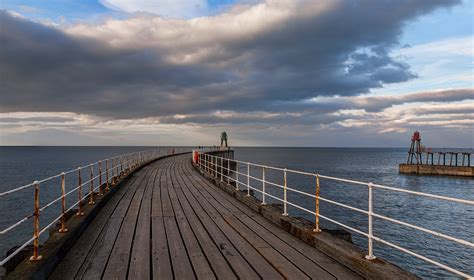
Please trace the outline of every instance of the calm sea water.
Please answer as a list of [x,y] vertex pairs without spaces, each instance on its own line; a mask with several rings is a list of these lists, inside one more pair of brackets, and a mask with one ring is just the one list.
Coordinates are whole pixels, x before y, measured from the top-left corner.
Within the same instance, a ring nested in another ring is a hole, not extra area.
[[[398,164],[406,161],[407,153],[406,149],[350,148],[262,148],[243,147],[234,149],[236,159],[280,167],[375,183],[429,193],[474,200],[474,180],[469,178],[403,175],[398,173]],[[152,149],[150,147],[0,147],[0,192],[98,160],[115,155],[136,151]],[[474,242],[474,207],[465,205],[375,189],[374,194],[374,212],[473,242]],[[401,226],[375,219],[374,224],[374,235],[470,274],[474,275],[474,251],[464,246]],[[388,260],[425,278],[449,278],[451,274],[410,256],[375,242],[375,255]],[[367,187],[360,186],[321,179],[321,193],[322,197],[367,210]],[[32,189],[27,190],[0,199],[0,228],[4,228],[27,214],[31,213],[33,196]],[[320,208],[323,215],[363,231],[367,231],[367,216],[326,202],[321,202]],[[8,249],[16,244],[20,244],[31,237],[31,224],[25,223],[19,229],[0,238],[0,253],[2,257]],[[314,194],[315,184],[314,177],[288,174],[288,187]],[[43,205],[59,195],[59,180],[42,185],[41,197]],[[288,192],[288,200],[309,209],[314,209],[314,199],[295,193]],[[47,209],[42,215],[42,226],[46,226],[59,211],[59,205]],[[281,172],[267,171],[266,179],[282,185],[283,177]],[[312,221],[314,216],[290,206],[289,211],[290,215],[301,216]],[[368,241],[354,232],[353,239],[355,244],[365,250]],[[72,173],[66,180],[67,189],[72,189],[76,183],[76,179]],[[267,184],[267,191],[279,197],[282,195],[280,189]],[[250,172],[254,177],[261,177],[261,169],[252,168]],[[322,220],[323,228],[339,228],[333,224]],[[254,180],[250,184],[259,188],[261,183]],[[71,197],[68,203],[73,203],[75,198]],[[267,202],[276,202],[271,199],[267,197]],[[247,172],[242,167],[241,172]]]

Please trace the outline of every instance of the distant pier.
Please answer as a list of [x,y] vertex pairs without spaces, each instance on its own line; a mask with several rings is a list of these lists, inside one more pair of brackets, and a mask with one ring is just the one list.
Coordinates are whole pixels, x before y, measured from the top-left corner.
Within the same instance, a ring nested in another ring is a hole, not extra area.
[[474,177],[474,166],[471,165],[471,155],[472,153],[466,150],[460,151],[452,149],[440,149],[424,148],[421,144],[421,137],[419,132],[415,131],[411,139],[411,145],[409,149],[407,163],[399,165],[399,172],[407,174],[428,175],[460,176],[467,177]]
[[399,164],[399,172],[407,174],[428,175],[436,175],[453,176],[474,177],[474,166],[454,166],[419,164]]

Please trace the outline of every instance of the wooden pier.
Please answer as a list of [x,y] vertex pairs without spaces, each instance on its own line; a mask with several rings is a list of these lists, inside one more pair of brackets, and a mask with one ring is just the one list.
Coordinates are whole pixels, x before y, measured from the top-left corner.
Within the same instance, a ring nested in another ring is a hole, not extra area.
[[[281,214],[280,210],[270,205],[263,206],[266,214],[259,213],[258,207],[262,207],[256,198],[243,191],[236,190],[232,184],[225,184],[222,179],[213,179],[212,174],[198,171],[192,163],[190,152],[179,155],[167,155],[124,174],[103,196],[95,195],[95,204],[82,206],[84,216],[69,214],[66,224],[59,223],[56,228],[51,228],[49,238],[40,249],[41,257],[33,261],[17,255],[21,262],[4,275],[5,279],[234,279],[361,279],[365,278],[406,279],[417,279],[413,275],[381,259],[367,260],[364,253],[352,244],[328,232],[314,233],[312,229],[306,230],[301,225],[301,220]],[[216,154],[231,157],[234,151],[225,150]],[[26,250],[24,256],[31,255],[31,251]],[[63,226],[69,231],[58,231]]]
[[[118,190],[94,219],[50,275],[50,279],[196,279],[237,279],[279,279],[283,278],[300,279],[355,279],[360,278],[357,274],[334,260],[284,231],[206,180],[191,165],[190,154],[162,159],[146,166],[133,175],[131,179]],[[15,277],[15,272],[8,276]]]
[[[378,257],[373,250],[373,240],[398,249],[416,257],[422,256],[373,235],[372,215],[398,223],[402,223],[373,212],[372,188],[379,188],[474,206],[473,201],[405,190],[369,183],[235,160],[231,149],[201,148],[192,152],[167,148],[126,154],[103,160],[0,193],[0,197],[8,197],[13,193],[34,187],[35,199],[34,213],[0,230],[0,235],[10,232],[32,217],[34,228],[33,238],[11,249],[0,263],[0,279],[239,279],[418,279],[416,276]],[[320,178],[368,186],[368,234],[333,220],[333,223],[368,237],[368,250],[363,250],[351,243],[351,233],[344,230],[330,230],[320,227],[319,218],[331,220],[319,213],[319,199],[359,211],[363,211],[319,196]],[[299,208],[315,215],[315,223],[288,213],[286,204],[297,205],[287,199],[286,191],[296,191],[315,199],[315,209]],[[39,204],[40,183],[60,178],[62,196],[46,203]],[[314,195],[287,186],[287,173],[298,174],[315,179]],[[42,211],[57,201],[61,202],[61,215],[45,226],[40,217]],[[431,233],[474,248],[473,243],[404,222],[403,224],[417,230]],[[470,275],[423,256],[424,260],[470,280]],[[267,168],[283,173],[283,185],[265,178]],[[265,191],[265,184],[283,188],[282,200]],[[64,189],[66,175],[78,179],[78,185],[68,192]],[[76,203],[67,206],[64,197],[73,193],[78,195]],[[82,181],[81,169],[90,169],[90,181]],[[269,204],[265,202],[266,195],[283,203]],[[42,233],[49,234],[45,243],[38,240]],[[253,195],[254,191],[262,193],[261,199]],[[255,170],[260,171],[262,178],[255,177]],[[251,185],[250,178],[258,182]]]

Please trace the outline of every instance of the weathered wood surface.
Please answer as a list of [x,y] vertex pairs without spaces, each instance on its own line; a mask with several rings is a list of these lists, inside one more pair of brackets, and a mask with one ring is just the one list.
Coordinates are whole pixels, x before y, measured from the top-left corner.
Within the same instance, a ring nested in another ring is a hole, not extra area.
[[102,210],[51,275],[50,279],[173,279],[238,279],[310,279],[352,279],[359,278],[356,274],[324,254],[309,246],[271,223],[264,218],[206,180],[192,168],[189,154],[160,160],[146,167],[134,175],[132,179],[118,191]]

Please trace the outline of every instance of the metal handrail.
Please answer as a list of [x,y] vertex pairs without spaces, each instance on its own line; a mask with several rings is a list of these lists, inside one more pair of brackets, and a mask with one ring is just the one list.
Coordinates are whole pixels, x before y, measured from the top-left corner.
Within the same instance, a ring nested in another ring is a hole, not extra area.
[[[31,187],[35,187],[35,203],[34,212],[26,216],[9,226],[0,231],[0,236],[7,233],[32,218],[35,218],[34,223],[34,232],[33,237],[28,240],[17,248],[16,250],[0,261],[1,267],[27,246],[32,243],[34,244],[33,255],[30,259],[32,261],[40,260],[41,256],[39,253],[39,237],[51,227],[61,220],[59,232],[62,233],[68,232],[65,226],[65,214],[76,207],[80,207],[75,215],[82,216],[82,205],[89,197],[89,204],[93,204],[96,195],[95,191],[99,190],[98,196],[103,195],[103,189],[108,190],[110,185],[116,184],[121,177],[146,164],[161,157],[181,152],[190,152],[191,148],[177,148],[169,147],[165,148],[128,153],[100,160],[41,180],[5,191],[0,193],[0,199],[6,196]],[[40,188],[40,184],[50,181],[61,177],[61,195],[41,207],[39,206]],[[39,220],[41,212],[60,201],[62,205],[61,214],[55,218],[46,226],[40,230],[39,227]],[[73,172],[77,172],[78,186],[65,193],[65,175]],[[79,196],[78,200],[66,210],[66,203],[65,198],[76,192],[78,192]],[[81,170],[86,170],[90,169],[90,176],[88,180],[82,181]],[[82,187],[90,185],[90,191],[82,197]],[[105,169],[102,171],[102,163],[105,163]],[[94,188],[94,180],[99,182]],[[94,170],[100,171],[94,176]],[[102,179],[105,174],[105,180]]]
[[[373,253],[373,241],[376,241],[439,267],[455,274],[473,280],[473,276],[426,257],[373,235],[373,218],[379,218],[394,224],[400,225],[470,247],[474,249],[474,243],[432,230],[378,214],[373,211],[373,190],[374,188],[420,196],[452,202],[470,205],[474,205],[474,200],[469,200],[450,197],[414,191],[382,185],[318,174],[290,169],[257,164],[214,155],[205,152],[199,153],[197,165],[202,172],[206,172],[212,176],[224,182],[223,179],[227,179],[227,183],[234,182],[237,191],[241,185],[246,187],[247,195],[250,195],[250,190],[254,190],[262,195],[262,205],[266,205],[265,201],[265,197],[269,197],[274,199],[283,203],[284,209],[282,215],[288,215],[287,208],[287,204],[315,216],[315,233],[320,232],[319,218],[321,218],[365,237],[368,239],[368,252],[365,258],[371,260],[376,258]],[[320,178],[363,186],[367,187],[369,191],[368,204],[368,210],[358,208],[325,198],[319,195]],[[343,223],[322,215],[319,212],[319,200],[364,214],[368,216],[368,231],[364,232]],[[316,189],[314,194],[288,187],[287,182],[287,173],[291,173],[309,176],[316,178]],[[288,201],[286,193],[288,191],[294,192],[315,199],[315,209],[308,209],[300,205],[293,201]],[[275,170],[284,172],[284,180],[283,185],[270,181],[265,178],[265,169]],[[279,188],[284,191],[283,198],[278,197],[265,191],[265,185],[271,185]],[[256,167],[262,169],[262,178],[250,175],[250,167]],[[250,179],[258,182],[262,184],[260,189],[250,184]],[[247,174],[240,171],[239,165],[247,170]],[[230,163],[236,167],[232,170]],[[230,176],[232,172],[236,176]]]

